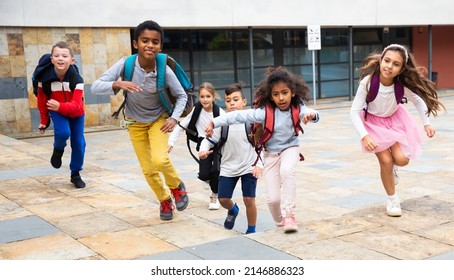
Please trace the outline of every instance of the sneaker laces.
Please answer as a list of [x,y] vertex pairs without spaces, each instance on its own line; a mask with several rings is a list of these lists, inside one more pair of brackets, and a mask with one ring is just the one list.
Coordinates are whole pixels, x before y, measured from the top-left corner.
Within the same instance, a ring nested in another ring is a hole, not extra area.
[[174,209],[174,205],[167,200],[162,202],[161,201],[160,207],[160,211],[164,213],[172,212]]
[[182,200],[182,196],[188,193],[185,191],[183,191],[179,188],[176,189],[171,189],[171,191],[176,201],[178,201]]

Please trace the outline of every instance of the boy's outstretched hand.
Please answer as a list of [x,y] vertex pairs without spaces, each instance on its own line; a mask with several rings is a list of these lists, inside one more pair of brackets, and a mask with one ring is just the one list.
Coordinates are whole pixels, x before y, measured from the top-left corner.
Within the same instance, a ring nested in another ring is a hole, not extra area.
[[177,121],[175,119],[171,118],[167,118],[165,122],[161,128],[160,127],[161,132],[165,133],[172,132],[174,128],[177,123]]
[[210,121],[210,123],[209,121],[205,127],[205,133],[207,138],[211,138],[213,134],[214,125],[212,121]]
[[199,159],[206,159],[209,155],[213,153],[213,150],[209,150],[211,151],[200,151],[198,155],[199,157]]

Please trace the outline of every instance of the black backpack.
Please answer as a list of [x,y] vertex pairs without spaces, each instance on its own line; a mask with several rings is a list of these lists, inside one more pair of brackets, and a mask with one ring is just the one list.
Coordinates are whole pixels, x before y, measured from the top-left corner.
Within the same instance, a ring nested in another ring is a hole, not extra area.
[[[196,162],[199,162],[199,160],[192,152],[190,144],[190,141],[196,143],[196,151],[199,151],[201,142],[205,138],[203,137],[198,135],[198,133],[196,127],[196,123],[200,115],[202,109],[203,109],[201,104],[202,103],[198,102],[194,105],[194,110],[187,128],[182,127],[179,122],[178,124],[186,131],[187,141],[187,146],[190,153]],[[217,104],[213,103],[213,117],[218,117],[220,112],[220,108]]]

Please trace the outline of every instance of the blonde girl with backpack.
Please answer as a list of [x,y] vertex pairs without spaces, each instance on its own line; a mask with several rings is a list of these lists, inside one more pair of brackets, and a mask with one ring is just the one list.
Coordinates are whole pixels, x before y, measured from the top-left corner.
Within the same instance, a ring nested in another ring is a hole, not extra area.
[[295,127],[292,116],[292,110],[299,110],[299,119],[306,125],[309,121],[318,122],[320,113],[305,106],[303,101],[308,100],[309,89],[302,78],[282,68],[269,68],[265,77],[256,90],[255,97],[259,108],[229,112],[214,119],[207,124],[205,131],[207,137],[212,137],[214,128],[239,123],[265,123],[265,114],[267,106],[271,107],[274,114],[274,129],[270,138],[266,143],[266,148],[264,152],[263,174],[267,191],[268,206],[273,219],[277,226],[283,226],[285,233],[297,232],[298,228],[295,217],[296,199],[296,183],[295,172],[296,166],[300,159],[299,147],[300,143],[299,135],[295,133]]
[[[375,154],[379,162],[381,181],[388,196],[386,210],[387,215],[397,217],[402,215],[400,202],[396,194],[395,186],[398,178],[396,166],[406,166],[410,160],[418,158],[421,152],[422,132],[413,118],[400,102],[396,101],[397,93],[402,86],[406,98],[414,104],[424,126],[425,134],[429,137],[435,136],[435,129],[430,125],[429,114],[436,116],[438,111],[445,107],[438,100],[438,96],[433,83],[422,75],[423,68],[418,66],[412,54],[403,45],[393,44],[386,47],[381,54],[374,54],[366,58],[363,67],[359,69],[360,73],[360,83],[350,111],[350,116],[354,126],[360,136],[363,151]],[[379,78],[378,92],[372,101],[368,101],[374,85],[373,80]]]
[[[189,137],[198,143],[196,148],[197,152],[204,137],[204,130],[205,126],[213,117],[224,113],[224,110],[215,104],[215,100],[220,98],[212,84],[208,82],[204,82],[199,86],[198,93],[199,102],[195,104],[193,110],[181,121],[179,123],[171,134],[168,141],[168,152],[170,153],[177,140],[183,131],[186,130]],[[213,152],[209,157],[202,159],[195,158],[199,166],[199,171],[198,178],[210,186],[211,191],[210,200],[208,206],[208,210],[217,210],[221,207],[218,198],[218,182],[220,170],[213,168],[213,162],[217,154]],[[191,137],[191,133],[196,136]],[[188,147],[190,150],[189,141],[188,143]]]

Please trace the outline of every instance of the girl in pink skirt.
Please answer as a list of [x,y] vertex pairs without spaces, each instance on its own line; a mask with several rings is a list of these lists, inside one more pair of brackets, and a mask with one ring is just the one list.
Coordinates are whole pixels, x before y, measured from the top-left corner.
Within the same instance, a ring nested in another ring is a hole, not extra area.
[[[413,118],[400,102],[406,99],[413,103],[423,123],[425,134],[429,137],[435,136],[435,129],[431,126],[429,118],[431,113],[434,117],[444,106],[438,100],[438,96],[433,83],[422,75],[426,69],[417,65],[413,56],[404,46],[393,44],[386,47],[381,54],[371,55],[364,60],[364,65],[360,70],[360,83],[350,111],[350,116],[354,126],[361,138],[361,144],[364,152],[375,153],[380,165],[380,172],[382,183],[388,196],[386,212],[389,216],[401,216],[402,213],[399,200],[396,195],[395,187],[398,179],[395,166],[406,166],[411,159],[415,159],[420,156],[423,133]],[[402,99],[401,93],[406,96]]]

